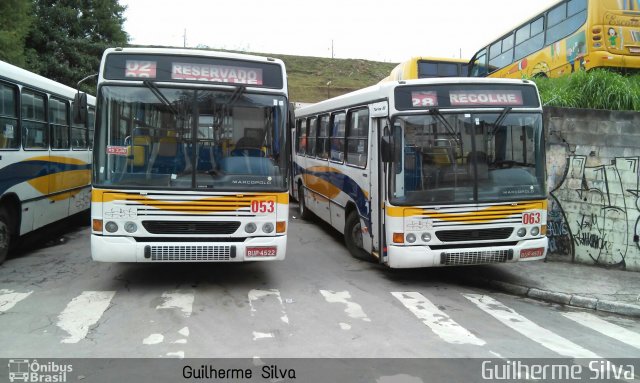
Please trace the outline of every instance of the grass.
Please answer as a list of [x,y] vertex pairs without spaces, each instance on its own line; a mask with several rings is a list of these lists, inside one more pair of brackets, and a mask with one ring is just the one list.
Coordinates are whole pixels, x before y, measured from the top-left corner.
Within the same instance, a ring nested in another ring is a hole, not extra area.
[[[315,57],[253,53],[259,55],[282,59],[286,66],[288,75],[290,98],[291,102],[298,102],[311,103],[320,101],[328,98],[327,96],[333,97],[376,84],[390,73],[397,63],[387,63],[357,59],[338,59]],[[330,85],[326,85],[330,81]]]
[[588,72],[580,71],[564,77],[550,79],[546,78],[539,78],[533,79],[538,86],[544,106],[548,106],[629,111],[640,111],[640,75],[626,76],[616,72],[595,69]]

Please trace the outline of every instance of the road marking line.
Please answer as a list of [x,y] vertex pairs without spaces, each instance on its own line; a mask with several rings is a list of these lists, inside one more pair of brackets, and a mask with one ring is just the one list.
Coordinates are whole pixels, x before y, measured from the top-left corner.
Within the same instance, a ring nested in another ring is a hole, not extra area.
[[[371,319],[366,315],[364,311],[360,305],[354,302],[350,301],[351,297],[349,292],[347,291],[336,292],[327,290],[320,290],[320,292],[328,303],[341,303],[346,305],[345,311],[349,317],[356,319],[360,319],[367,322],[371,322]],[[342,324],[341,323],[341,328],[346,329]]]
[[194,295],[194,291],[185,292],[177,291],[172,292],[166,292],[162,294],[163,303],[157,306],[156,309],[180,309],[184,313],[186,317],[190,317],[193,309]]
[[464,297],[472,302],[481,309],[510,328],[539,344],[561,355],[576,358],[600,358],[598,355],[570,341],[547,329],[542,327],[522,316],[512,309],[504,305],[500,302],[486,295],[474,294],[462,294]]
[[640,335],[623,327],[610,323],[592,314],[584,312],[568,312],[561,315],[591,329],[601,333],[607,336],[636,348],[640,349]]
[[152,345],[162,343],[165,337],[161,334],[154,333],[145,338],[142,343],[146,345]]
[[273,338],[276,336],[272,333],[266,333],[253,331],[253,339],[254,341],[260,339],[269,338]]
[[466,329],[458,324],[446,314],[429,301],[428,299],[418,292],[392,292],[391,294],[395,297],[438,336],[446,342],[454,344],[469,344],[481,346],[487,343],[483,340],[478,338]]
[[178,351],[176,352],[170,352],[166,353],[166,356],[171,357],[177,358],[180,359],[184,359],[185,356],[185,352],[183,351]]
[[276,289],[263,290],[257,289],[252,289],[248,294],[249,302],[251,310],[252,317],[256,311],[257,311],[253,304],[253,302],[257,301],[267,296],[275,296],[280,303],[282,315],[280,319],[285,323],[289,325],[289,319],[286,313],[281,296],[280,292]]
[[109,306],[111,301],[115,294],[115,291],[84,291],[82,294],[72,300],[66,307],[58,317],[58,321],[57,326],[69,333],[69,336],[61,341],[61,343],[76,343],[83,339],[87,336],[90,327],[98,321]]
[[19,302],[31,295],[33,291],[31,291],[24,293],[19,293],[12,290],[2,289],[0,292],[0,313],[6,312],[15,306]]

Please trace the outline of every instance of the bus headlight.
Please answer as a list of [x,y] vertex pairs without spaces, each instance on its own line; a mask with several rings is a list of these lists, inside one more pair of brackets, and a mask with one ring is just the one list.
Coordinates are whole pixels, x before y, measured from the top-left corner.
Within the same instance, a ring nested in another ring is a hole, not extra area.
[[430,242],[432,238],[430,233],[423,233],[421,236],[422,241],[425,242]]
[[540,232],[539,227],[536,226],[531,229],[531,235],[533,236],[537,236],[539,233]]
[[250,233],[254,233],[257,229],[257,227],[255,223],[248,223],[245,227],[245,232]]
[[124,230],[128,233],[135,233],[137,230],[137,226],[135,222],[127,221],[124,226]]
[[274,228],[274,225],[271,223],[265,223],[262,227],[262,231],[266,233],[270,233],[273,232]]
[[525,228],[521,228],[517,231],[517,235],[520,237],[524,237],[526,234],[526,230]]
[[114,233],[118,231],[118,226],[115,222],[111,221],[108,221],[105,226],[105,230],[110,233]]
[[412,233],[408,233],[410,234],[407,234],[406,239],[408,243],[414,243],[416,240],[416,235]]

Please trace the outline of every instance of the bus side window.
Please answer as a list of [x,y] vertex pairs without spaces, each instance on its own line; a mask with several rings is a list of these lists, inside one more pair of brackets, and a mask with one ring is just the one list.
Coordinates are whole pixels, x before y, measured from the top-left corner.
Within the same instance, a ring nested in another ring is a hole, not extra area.
[[344,149],[345,131],[345,127],[346,117],[344,112],[333,113],[331,119],[331,156],[331,160],[339,162],[344,162]]
[[0,83],[0,149],[15,149],[19,147],[19,141],[17,111],[17,96],[18,92],[17,87]]
[[24,147],[27,149],[48,149],[48,144],[47,123],[45,110],[46,100],[46,95],[23,89],[21,97],[22,109],[21,122]]
[[69,149],[70,134],[69,103],[53,97],[49,99],[49,116],[51,140],[51,149]]

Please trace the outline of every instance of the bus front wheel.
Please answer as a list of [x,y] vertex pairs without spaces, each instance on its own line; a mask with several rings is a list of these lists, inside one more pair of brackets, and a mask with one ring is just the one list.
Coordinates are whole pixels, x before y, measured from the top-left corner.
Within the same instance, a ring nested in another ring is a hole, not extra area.
[[374,258],[363,249],[362,227],[358,213],[354,210],[349,213],[345,225],[344,237],[346,246],[352,256],[358,259],[371,262]]
[[11,235],[10,226],[9,214],[5,208],[0,208],[0,265],[5,261],[7,257],[9,252]]
[[307,208],[305,203],[304,194],[304,188],[302,184],[301,183],[298,187],[298,196],[299,210],[300,216],[302,219],[307,220],[311,218],[311,214],[309,210]]

